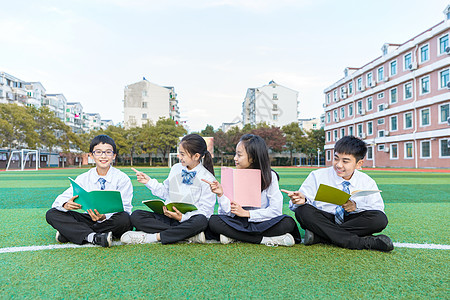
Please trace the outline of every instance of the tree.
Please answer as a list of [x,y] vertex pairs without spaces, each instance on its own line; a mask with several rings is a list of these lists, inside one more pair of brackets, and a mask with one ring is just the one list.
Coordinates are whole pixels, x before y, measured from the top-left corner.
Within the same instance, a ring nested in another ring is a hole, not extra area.
[[0,104],[0,121],[0,130],[1,144],[11,149],[23,147],[36,148],[39,142],[39,136],[35,130],[37,125],[31,114],[27,111],[26,107],[20,106],[16,104]]
[[160,152],[163,156],[163,163],[166,163],[166,157],[170,150],[175,147],[179,142],[181,137],[187,133],[186,129],[180,125],[176,124],[175,121],[169,118],[160,117],[156,123],[155,130],[155,146]]
[[155,127],[152,123],[148,122],[148,123],[142,125],[142,127],[140,133],[139,139],[142,143],[142,148],[143,152],[148,154],[149,156],[149,164],[151,167],[152,163],[152,159],[151,158],[152,154],[156,154],[158,149],[155,145],[156,141],[156,131]]
[[258,135],[264,139],[269,149],[270,149],[275,152],[281,152],[283,149],[283,147],[286,143],[286,139],[283,134],[280,128],[279,127],[271,126],[270,127],[264,124],[262,124],[262,125],[255,129],[250,132],[253,134]]
[[293,152],[295,152],[300,151],[301,147],[301,143],[304,138],[303,136],[304,134],[297,122],[293,122],[289,124],[282,127],[282,130],[284,134],[286,141],[285,147],[290,153],[290,164],[292,167],[293,163]]
[[214,128],[213,126],[208,124],[209,125],[206,125],[205,129],[200,132],[200,135],[203,137],[213,137],[215,132],[214,133]]
[[117,159],[121,158],[124,159],[126,158],[126,154],[130,153],[130,145],[127,140],[126,137],[126,131],[123,127],[119,126],[108,126],[107,130],[96,132],[99,134],[105,134],[111,137],[115,141],[117,149]]
[[305,151],[310,157],[310,159],[314,158],[317,154],[318,149],[319,150],[323,153],[324,152],[325,138],[325,133],[323,128],[320,129],[307,131],[308,139],[308,146],[306,151]]

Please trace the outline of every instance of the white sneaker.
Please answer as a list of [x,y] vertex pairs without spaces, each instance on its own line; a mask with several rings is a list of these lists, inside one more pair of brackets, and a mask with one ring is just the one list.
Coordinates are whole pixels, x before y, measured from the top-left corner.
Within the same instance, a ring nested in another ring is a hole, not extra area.
[[274,247],[281,246],[293,246],[295,243],[295,241],[292,235],[288,233],[286,233],[286,234],[278,236],[269,237],[265,237],[268,241],[265,242],[265,245],[268,246]]
[[200,233],[191,237],[187,239],[189,243],[202,243],[202,244],[206,243],[206,238],[204,232],[200,232]]
[[120,239],[123,244],[140,244],[153,243],[149,241],[146,238],[148,234],[142,231],[127,231],[122,235]]
[[220,234],[220,240],[221,244],[225,244],[234,243],[235,241],[235,240],[224,235]]

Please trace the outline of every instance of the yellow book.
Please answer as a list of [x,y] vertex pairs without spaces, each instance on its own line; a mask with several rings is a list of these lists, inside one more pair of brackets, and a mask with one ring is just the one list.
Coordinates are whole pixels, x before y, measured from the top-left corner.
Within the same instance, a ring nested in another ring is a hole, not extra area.
[[381,192],[381,190],[358,190],[354,191],[350,194],[347,193],[337,188],[324,184],[320,184],[319,188],[317,192],[314,200],[319,201],[330,203],[338,205],[342,205],[347,202],[351,198],[358,197],[367,196],[372,194]]

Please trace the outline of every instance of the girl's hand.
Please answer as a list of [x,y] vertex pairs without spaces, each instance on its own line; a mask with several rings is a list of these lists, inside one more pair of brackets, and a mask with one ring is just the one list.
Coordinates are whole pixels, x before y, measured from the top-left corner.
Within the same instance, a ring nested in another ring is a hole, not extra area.
[[250,212],[244,209],[238,204],[232,201],[231,200],[230,206],[231,204],[231,213],[232,213],[240,217],[245,217],[249,218],[250,216]]
[[218,197],[221,197],[223,194],[223,189],[221,185],[218,181],[210,182],[204,179],[200,179],[203,181],[209,184],[212,192],[216,194],[217,194]]
[[180,222],[182,218],[182,214],[174,205],[173,208],[174,212],[169,211],[166,206],[163,206],[163,211],[164,215],[168,217],[176,220]]
[[147,175],[144,173],[139,171],[134,168],[130,168],[135,172],[136,172],[136,174],[138,182],[142,183],[143,184],[147,184],[148,182],[151,178]]
[[74,202],[75,199],[78,198],[78,195],[71,197],[67,202],[64,203],[62,207],[67,210],[72,210],[81,209],[81,204],[77,203]]
[[87,210],[87,211],[91,218],[94,222],[101,221],[105,219],[107,219],[106,218],[105,214],[100,214],[95,208],[93,212],[92,209]]
[[304,194],[299,191],[290,191],[283,189],[281,189],[281,192],[287,193],[288,196],[291,200],[293,204],[295,204],[300,205],[305,203],[306,202],[306,198]]

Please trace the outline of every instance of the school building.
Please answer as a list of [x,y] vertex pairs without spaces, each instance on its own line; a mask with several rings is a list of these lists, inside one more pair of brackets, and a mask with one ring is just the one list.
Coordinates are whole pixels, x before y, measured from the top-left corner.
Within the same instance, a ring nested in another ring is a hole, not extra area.
[[345,68],[344,77],[325,89],[325,146],[326,164],[331,165],[333,157],[333,148],[338,139],[346,135],[353,135],[362,138],[369,147],[364,166],[369,167],[443,168],[450,168],[450,46],[449,42],[450,30],[450,4],[444,11],[445,17],[443,21],[401,44],[383,44],[382,55],[359,68]]

